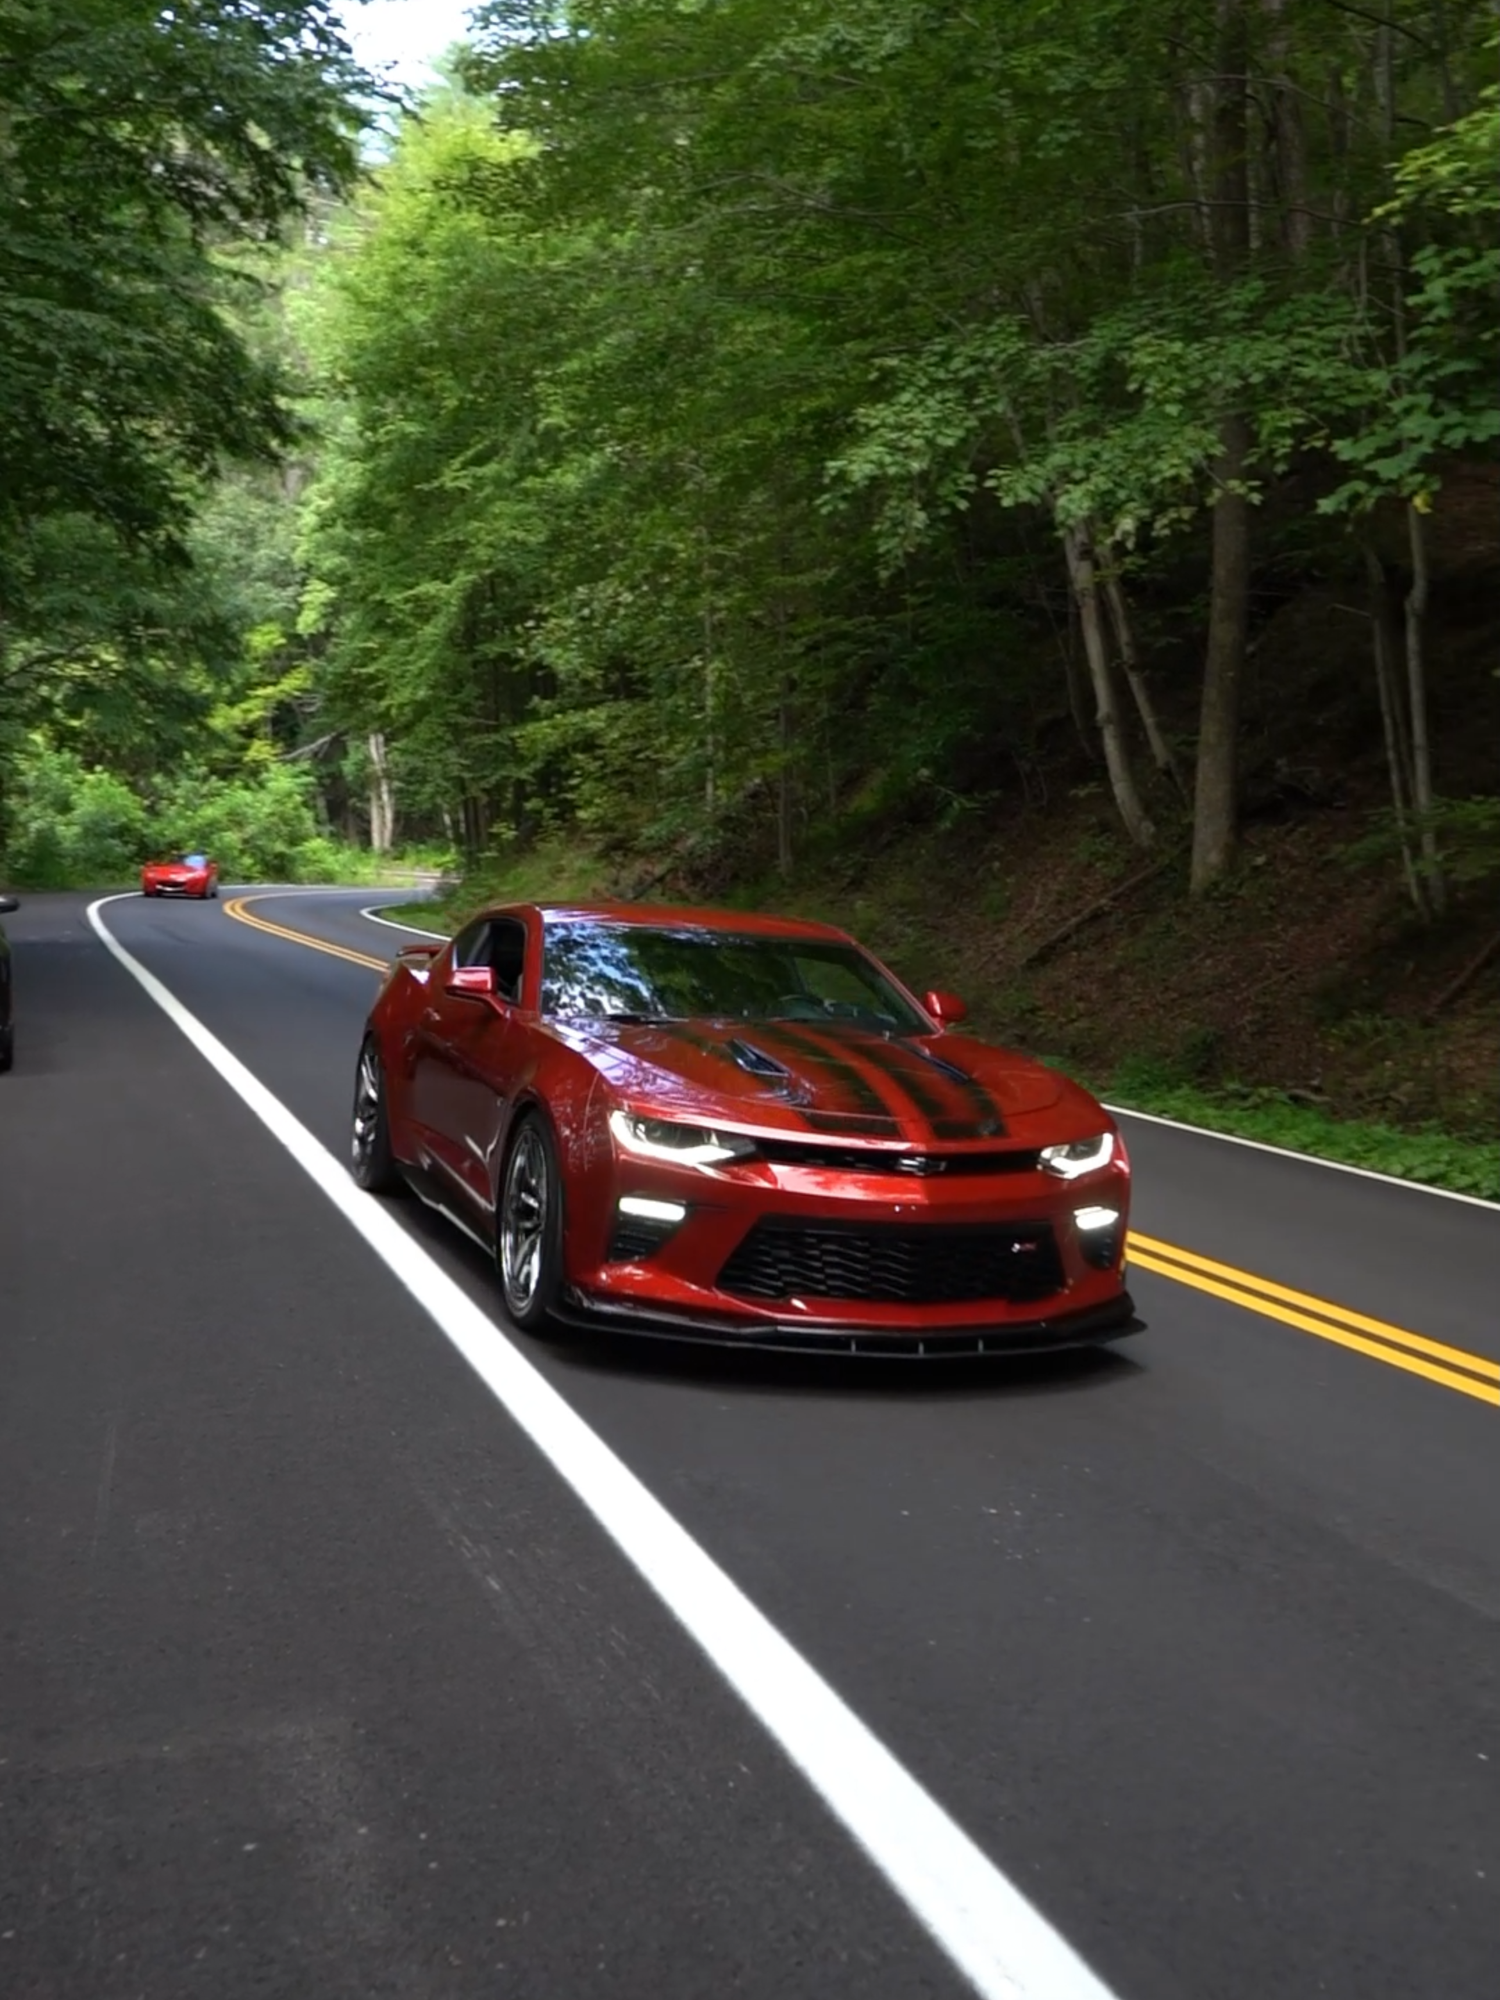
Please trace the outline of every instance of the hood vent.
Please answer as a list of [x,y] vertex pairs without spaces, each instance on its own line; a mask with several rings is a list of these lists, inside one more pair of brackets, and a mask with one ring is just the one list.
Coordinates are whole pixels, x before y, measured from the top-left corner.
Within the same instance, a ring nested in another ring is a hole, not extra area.
[[751,1075],[783,1082],[790,1080],[792,1073],[786,1066],[763,1050],[739,1038],[733,1038],[727,1044],[728,1051],[738,1065]]
[[950,1078],[967,1086],[975,1081],[969,1073],[917,1044],[902,1039],[898,1045]]

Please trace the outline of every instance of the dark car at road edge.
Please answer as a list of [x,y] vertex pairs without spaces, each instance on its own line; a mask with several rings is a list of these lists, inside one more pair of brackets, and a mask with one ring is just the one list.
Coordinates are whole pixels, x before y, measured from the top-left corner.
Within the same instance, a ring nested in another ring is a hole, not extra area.
[[[0,925],[0,1072],[8,1071],[12,1067],[14,1059],[14,1003],[12,963],[10,949],[3,925]],[[0,915],[12,914],[20,907],[17,899],[10,895],[0,895]]]

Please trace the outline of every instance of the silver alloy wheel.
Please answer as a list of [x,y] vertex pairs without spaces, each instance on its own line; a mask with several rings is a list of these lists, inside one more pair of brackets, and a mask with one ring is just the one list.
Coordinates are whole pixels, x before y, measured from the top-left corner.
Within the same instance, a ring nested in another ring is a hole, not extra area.
[[372,1043],[367,1042],[361,1051],[358,1065],[351,1146],[356,1169],[368,1167],[377,1143],[383,1106],[383,1084],[378,1056]]
[[548,1156],[540,1130],[529,1121],[520,1130],[507,1166],[500,1229],[500,1259],[502,1283],[508,1308],[518,1316],[525,1315],[535,1302],[543,1280],[550,1197]]

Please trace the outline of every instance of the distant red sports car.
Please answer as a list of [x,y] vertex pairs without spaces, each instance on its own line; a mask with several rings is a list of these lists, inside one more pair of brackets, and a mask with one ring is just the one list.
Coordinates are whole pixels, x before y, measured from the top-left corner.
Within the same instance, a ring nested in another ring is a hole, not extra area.
[[149,862],[141,870],[141,893],[146,896],[176,895],[205,899],[218,896],[219,866],[203,853],[190,853],[172,859]]
[[552,1321],[776,1348],[938,1356],[1062,1346],[1108,1339],[1137,1326],[1123,1274],[1130,1169],[1116,1123],[1084,1089],[1024,1057],[951,1031],[967,1010],[954,996],[931,991],[921,1003],[851,938],[830,927],[723,911],[604,905],[499,908],[471,923],[450,943],[401,950],[372,1009],[358,1062],[351,1167],[362,1187],[388,1192],[404,1181],[495,1253],[506,1308],[524,1330]]

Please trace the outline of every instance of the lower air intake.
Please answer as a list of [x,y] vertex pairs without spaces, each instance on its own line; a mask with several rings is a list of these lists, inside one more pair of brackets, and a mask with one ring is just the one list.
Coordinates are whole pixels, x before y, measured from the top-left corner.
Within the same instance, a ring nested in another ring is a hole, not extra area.
[[1044,1299],[1062,1289],[1063,1273],[1052,1229],[1046,1224],[938,1226],[927,1225],[819,1226],[769,1219],[756,1223],[723,1267],[717,1280],[720,1290],[742,1297],[767,1300],[808,1299],[916,1305],[938,1305],[988,1301],[1027,1302]]

